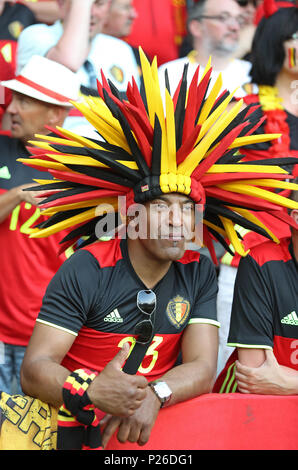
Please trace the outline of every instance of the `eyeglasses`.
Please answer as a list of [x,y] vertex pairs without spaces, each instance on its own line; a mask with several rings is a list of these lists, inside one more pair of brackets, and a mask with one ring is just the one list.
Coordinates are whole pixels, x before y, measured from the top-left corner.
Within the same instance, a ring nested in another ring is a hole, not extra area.
[[136,325],[135,330],[135,334],[138,336],[136,341],[139,343],[144,344],[148,343],[152,338],[154,326],[152,320],[151,321],[152,316],[156,309],[156,297],[155,293],[151,290],[140,290],[137,295],[137,306],[141,312],[150,318],[143,320]]
[[241,6],[239,7],[244,7],[248,5],[248,4],[252,4],[255,8],[257,5],[257,0],[237,0],[237,3]]
[[221,22],[222,23],[227,25],[232,23],[233,22],[237,22],[239,26],[243,26],[245,23],[245,19],[244,17],[240,15],[236,17],[231,16],[229,13],[222,13],[222,14],[211,16],[213,15],[202,15],[196,19],[199,19],[197,20],[204,19],[210,19]]

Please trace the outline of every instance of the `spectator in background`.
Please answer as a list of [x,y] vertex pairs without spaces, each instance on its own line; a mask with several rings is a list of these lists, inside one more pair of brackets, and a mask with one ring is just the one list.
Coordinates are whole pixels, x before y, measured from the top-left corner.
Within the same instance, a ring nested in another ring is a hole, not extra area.
[[[9,119],[5,118],[5,113],[8,106],[11,101],[11,90],[3,87],[0,83],[0,131],[2,132],[6,129],[10,127]],[[15,74],[12,64],[6,61],[1,53],[0,55],[0,80],[9,80],[14,78]]]
[[239,268],[236,279],[229,337],[229,344],[236,347],[222,372],[218,378],[214,388],[215,393],[231,393],[236,392],[268,395],[298,395],[298,363],[297,359],[298,333],[298,290],[298,191],[294,189],[291,195],[294,209],[290,212],[293,224],[288,237],[284,238],[279,245],[272,241],[265,242],[253,248],[248,256],[240,261]]
[[[251,65],[249,62],[233,58],[235,52],[239,43],[240,30],[244,22],[244,19],[241,13],[241,9],[235,0],[223,0],[219,2],[216,0],[201,0],[189,10],[188,27],[193,39],[194,50],[185,57],[163,64],[160,68],[160,79],[163,80],[164,70],[168,68],[169,81],[172,94],[177,86],[183,69],[185,64],[189,64],[188,75],[190,81],[198,65],[201,65],[201,75],[211,56],[212,64],[214,72],[213,79],[216,79],[220,71],[222,73],[223,83],[223,87],[233,92],[236,88],[249,81],[249,72]],[[237,96],[245,93],[240,91]]]
[[[257,5],[261,0],[237,0],[238,5],[241,7],[241,13],[243,17],[243,25],[240,31],[239,43],[234,55],[235,58],[249,60],[249,55],[251,48],[253,37],[255,30],[255,21],[256,9]],[[182,57],[188,54],[193,48],[192,39],[191,35],[188,34],[184,39],[180,49],[179,56]],[[194,4],[201,0],[189,1],[188,9]]]
[[138,79],[138,70],[134,55],[130,47],[123,41],[117,38],[100,34],[109,8],[110,0],[61,0],[57,0],[61,10],[63,21],[58,21],[50,26],[44,24],[36,25],[26,29],[20,36],[18,54],[18,69],[19,71],[33,54],[45,56],[66,66],[77,74],[83,86],[96,90],[96,79],[102,69],[108,79],[112,80],[121,91],[125,91],[128,82],[133,74]]
[[63,66],[44,58],[35,56],[29,62],[20,75],[13,80],[2,82],[3,86],[12,90],[12,100],[7,110],[12,119],[12,137],[1,135],[0,142],[0,238],[2,275],[0,281],[0,342],[4,343],[5,363],[0,365],[0,390],[8,393],[12,393],[11,386],[13,378],[17,379],[17,392],[21,393],[19,382],[19,371],[27,343],[30,338],[46,286],[65,258],[56,254],[61,237],[54,237],[48,240],[31,240],[28,235],[31,224],[43,222],[46,218],[40,215],[36,193],[23,191],[24,187],[32,186],[34,178],[49,178],[49,173],[43,173],[16,161],[21,157],[28,157],[29,153],[25,146],[37,133],[46,135],[50,132],[45,126],[62,126],[71,106],[68,100],[78,98],[79,84],[75,75]]
[[[14,77],[16,64],[17,41],[22,30],[28,26],[36,23],[36,18],[34,14],[27,6],[17,3],[4,0],[0,0],[0,81],[9,79]],[[11,94],[0,88],[0,129],[2,129],[2,119],[6,109],[10,102]],[[3,122],[3,126],[5,129],[9,129],[9,122]]]
[[110,35],[120,38],[122,38],[129,35],[131,31],[134,21],[137,17],[137,12],[134,6],[133,0],[111,0],[108,14],[105,23],[104,22],[102,33]]
[[[278,158],[283,157],[287,171],[297,175],[298,164],[293,169],[293,161],[287,159],[291,157],[298,158],[298,109],[297,88],[293,88],[298,79],[298,8],[290,3],[280,3],[281,8],[269,8],[270,2],[264,1],[265,14],[258,25],[252,47],[251,61],[252,59],[251,79],[252,83],[245,86],[245,91],[250,94],[244,97],[245,103],[260,106],[260,111],[266,119],[256,132],[261,133],[281,133],[281,137],[268,144],[259,144],[258,148],[247,146],[245,154],[246,160]],[[218,314],[221,324],[219,335],[219,371],[223,369],[225,363],[232,351],[231,347],[226,346],[230,322],[234,284],[240,259],[237,254],[233,257],[227,252],[221,260],[219,276],[218,309]],[[278,223],[271,217],[262,213],[262,219],[278,238],[284,238],[290,235],[288,227],[280,221]],[[246,249],[250,249],[264,241],[264,237],[247,231],[242,232],[243,240]]]
[[[103,26],[103,33],[109,35],[119,38],[124,38],[129,35],[133,26],[134,22],[137,17],[137,13],[135,8],[133,0],[111,0],[109,11],[104,25]],[[141,68],[139,52],[139,48],[137,47],[130,46],[135,56],[135,58],[139,68],[139,75],[141,75]]]

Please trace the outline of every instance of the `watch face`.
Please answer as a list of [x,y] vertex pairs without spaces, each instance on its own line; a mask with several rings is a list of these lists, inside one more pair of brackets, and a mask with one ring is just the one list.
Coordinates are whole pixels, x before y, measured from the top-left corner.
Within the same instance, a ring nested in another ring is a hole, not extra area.
[[157,392],[161,399],[165,399],[169,398],[172,394],[171,390],[165,382],[158,382],[155,384],[155,388]]

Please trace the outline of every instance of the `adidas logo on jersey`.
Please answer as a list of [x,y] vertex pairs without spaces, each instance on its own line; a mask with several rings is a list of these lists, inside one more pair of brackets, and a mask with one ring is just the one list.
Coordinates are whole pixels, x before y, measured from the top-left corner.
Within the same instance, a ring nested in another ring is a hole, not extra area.
[[104,318],[105,323],[106,322],[117,323],[122,323],[123,321],[123,319],[120,314],[118,310],[119,309],[116,309],[114,310]]
[[0,178],[9,180],[10,178],[11,180],[11,175],[7,166],[4,166],[0,168]]
[[295,311],[292,312],[281,319],[281,323],[289,325],[293,325],[298,326],[298,319],[297,315]]

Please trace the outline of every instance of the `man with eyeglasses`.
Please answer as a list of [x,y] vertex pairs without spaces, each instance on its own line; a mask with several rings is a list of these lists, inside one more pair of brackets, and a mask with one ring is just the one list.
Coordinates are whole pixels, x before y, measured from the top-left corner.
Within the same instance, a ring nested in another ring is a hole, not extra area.
[[[223,88],[233,91],[237,88],[250,81],[249,72],[251,67],[250,62],[238,59],[233,59],[239,44],[240,31],[245,22],[241,7],[235,0],[201,0],[190,7],[188,18],[188,27],[192,42],[193,50],[186,56],[164,64],[159,69],[159,76],[161,81],[164,85],[164,72],[167,68],[171,90],[175,90],[182,72],[185,64],[189,64],[189,79],[190,81],[199,63],[201,67],[201,77],[210,57],[214,72],[213,79],[215,80],[220,72],[222,73],[223,83]],[[239,88],[236,96],[243,96],[244,92]]]

